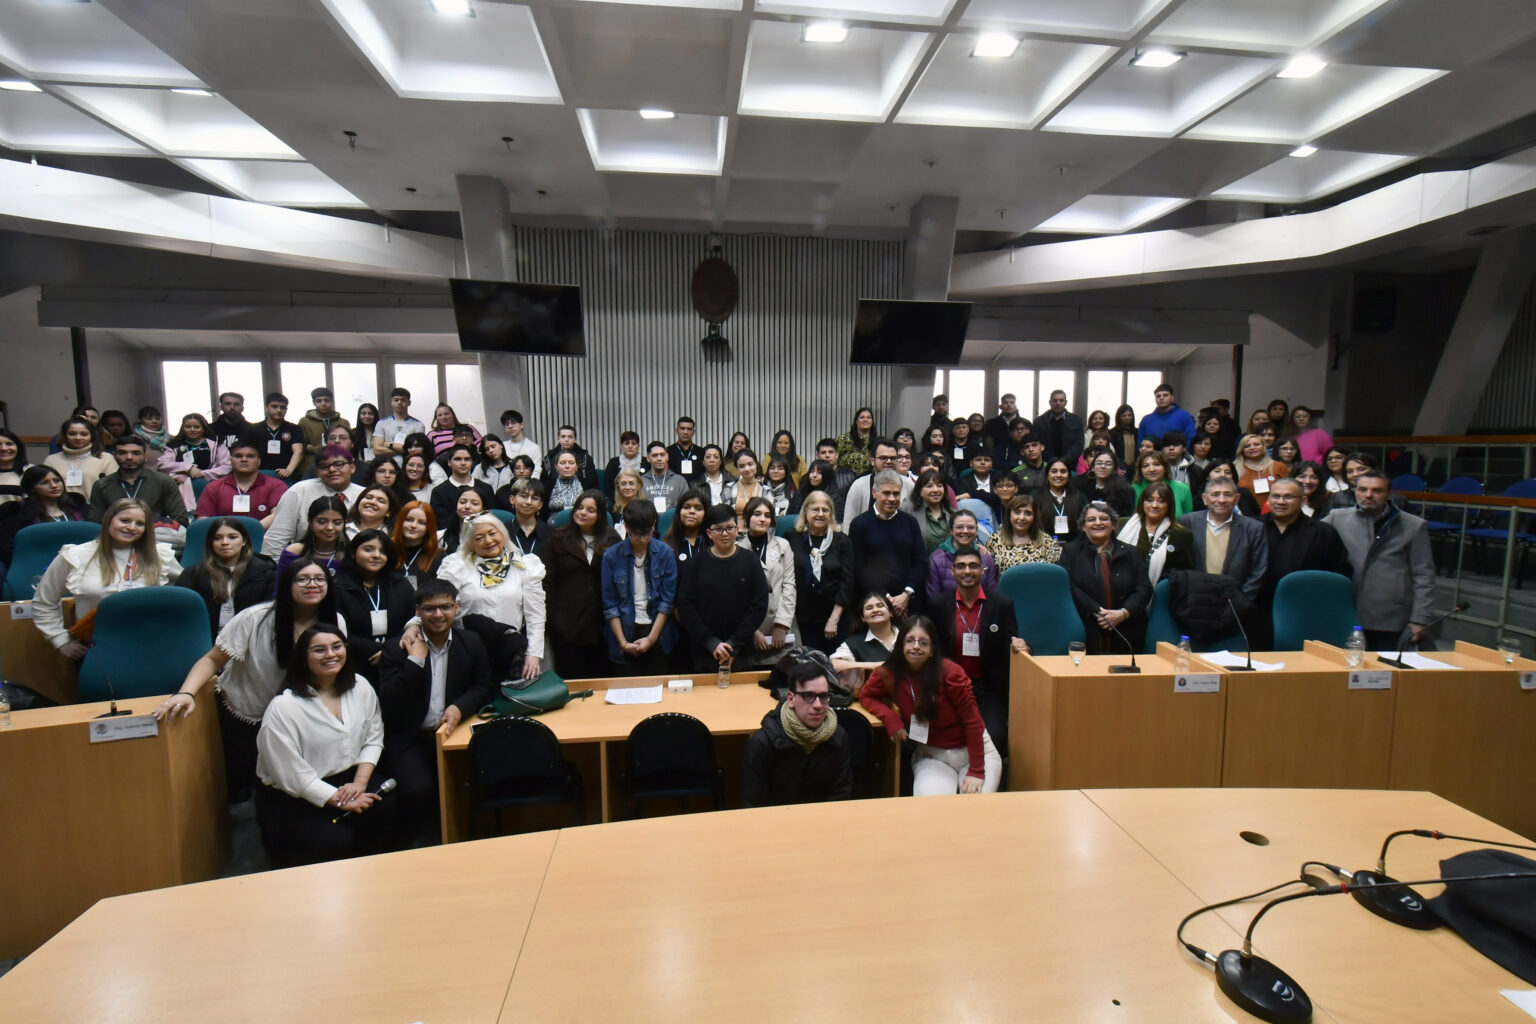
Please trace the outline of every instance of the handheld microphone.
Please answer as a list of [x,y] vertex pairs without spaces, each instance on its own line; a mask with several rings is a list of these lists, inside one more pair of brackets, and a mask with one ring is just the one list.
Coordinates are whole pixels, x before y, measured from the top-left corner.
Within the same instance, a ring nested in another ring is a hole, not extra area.
[[1232,612],[1239,631],[1245,642],[1247,662],[1245,666],[1230,666],[1228,671],[1255,671],[1252,662],[1252,644],[1235,606],[1229,596],[1226,601]]
[[1134,646],[1117,627],[1112,626],[1108,627],[1125,643],[1130,653],[1131,661],[1130,665],[1111,665],[1108,671],[1112,674],[1127,674],[1134,673],[1139,674],[1140,670],[1136,663]]
[[[388,778],[379,787],[375,794],[381,797],[397,788],[397,781],[393,778]],[[355,813],[350,810],[346,810],[331,819],[333,825],[339,823],[344,819]]]
[[[115,689],[110,679],[110,675],[107,670],[105,662],[98,659],[101,663],[102,676],[109,693],[110,707],[108,711],[96,716],[96,719],[125,716],[129,715],[130,711],[119,710],[115,694]],[[92,643],[87,645],[89,650],[93,651],[96,646]]]

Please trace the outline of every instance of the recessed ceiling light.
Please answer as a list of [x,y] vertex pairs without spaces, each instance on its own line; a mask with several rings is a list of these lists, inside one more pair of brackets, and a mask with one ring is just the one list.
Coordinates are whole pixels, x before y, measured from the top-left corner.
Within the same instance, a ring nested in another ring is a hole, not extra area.
[[199,97],[210,97],[214,94],[207,89],[186,87],[176,87],[169,90],[175,94]]
[[427,0],[433,10],[440,14],[467,17],[474,17],[474,12],[470,0]]
[[1291,59],[1285,67],[1275,76],[1284,79],[1303,79],[1312,77],[1328,66],[1327,62],[1312,56],[1302,55]]
[[1130,62],[1132,66],[1142,68],[1167,68],[1179,62],[1187,56],[1185,52],[1163,49],[1150,49],[1146,50],[1138,50]]
[[848,29],[843,23],[819,21],[806,23],[802,32],[802,41],[813,43],[843,43],[848,35]]
[[36,85],[29,81],[21,80],[0,80],[0,90],[19,92],[41,92],[42,90]]
[[1306,158],[1311,156],[1318,152],[1317,148],[1309,144],[1305,144],[1293,150],[1289,155],[1290,157],[1301,158]]
[[658,108],[643,108],[638,112],[642,119],[651,120],[662,120],[673,119],[675,115],[674,111]]
[[1019,43],[1018,37],[1005,33],[984,33],[977,38],[976,43],[971,55],[975,57],[986,58],[1007,58],[1012,56],[1017,50]]

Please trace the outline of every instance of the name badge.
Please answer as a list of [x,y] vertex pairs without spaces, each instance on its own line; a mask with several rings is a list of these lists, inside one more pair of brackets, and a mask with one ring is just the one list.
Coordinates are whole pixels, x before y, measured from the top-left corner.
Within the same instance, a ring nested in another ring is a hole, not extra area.
[[401,428],[395,436],[392,443],[395,444],[403,445],[404,441],[408,435],[408,431],[404,428]]
[[116,589],[119,591],[124,591],[142,588],[145,584],[144,581],[136,579],[125,579],[119,581]]
[[270,439],[267,443],[267,454],[273,455],[277,455],[281,454],[281,442],[277,439]]
[[226,435],[224,439],[224,444],[226,448],[231,447],[238,439],[239,435]]
[[953,459],[963,461],[965,457],[965,449],[962,447],[955,447],[953,450]]
[[1057,535],[1063,535],[1069,533],[1068,517],[1064,515],[1056,515],[1054,518],[1054,526],[1053,533]]
[[237,494],[233,496],[231,506],[232,512],[239,513],[248,513],[251,509],[251,499],[249,494]]
[[370,610],[370,632],[376,637],[388,635],[388,609],[379,610]]
[[416,576],[411,573],[406,573],[404,578],[413,591],[414,591],[418,588],[419,582]]
[[66,471],[65,480],[66,486],[74,487],[83,486],[83,471],[78,469],[71,469]]
[[691,475],[693,472],[694,461],[690,458],[680,460],[680,473],[683,475]]
[[1260,495],[1267,494],[1270,489],[1270,479],[1266,477],[1260,477],[1253,480],[1252,489],[1256,495]]
[[667,510],[667,500],[665,495],[658,495],[653,502],[655,508],[658,514],[663,513]]
[[980,657],[981,651],[980,634],[968,632],[961,635],[961,655],[967,657]]
[[226,601],[220,606],[218,620],[218,627],[221,629],[229,623],[235,613],[234,606],[232,601]]
[[908,730],[909,737],[914,741],[920,743],[927,743],[929,738],[929,731],[930,727],[928,722],[914,715],[910,723]]

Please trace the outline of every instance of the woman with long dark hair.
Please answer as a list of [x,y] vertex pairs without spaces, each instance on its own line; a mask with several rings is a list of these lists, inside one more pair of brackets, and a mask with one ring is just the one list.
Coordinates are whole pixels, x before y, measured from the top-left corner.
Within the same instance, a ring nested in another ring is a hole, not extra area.
[[680,498],[671,526],[664,539],[677,557],[680,570],[691,559],[697,556],[709,542],[704,527],[705,514],[711,505],[709,494],[702,486],[697,486],[684,492]]
[[997,792],[1003,764],[982,722],[970,681],[964,670],[938,650],[934,623],[924,615],[910,616],[898,634],[896,645],[879,669],[874,670],[859,692],[859,700],[866,710],[880,718],[890,736],[900,744],[911,738],[917,746],[912,756],[913,796],[927,796]]
[[1198,568],[1194,562],[1194,545],[1192,533],[1176,521],[1176,496],[1169,482],[1152,482],[1142,489],[1136,500],[1136,514],[1128,518],[1119,529],[1117,539],[1136,549],[1146,565],[1149,579],[1154,586],[1173,570]]
[[28,465],[25,447],[19,436],[6,428],[0,427],[0,509],[12,502],[19,501],[27,496],[21,484],[21,478]]
[[604,553],[621,539],[617,531],[611,527],[606,500],[599,489],[587,489],[576,499],[570,522],[552,530],[543,558],[546,568],[544,584],[548,630],[557,670],[564,678],[595,678],[612,674],[612,666],[608,659],[602,596],[602,568]]
[[164,450],[160,453],[157,465],[160,472],[167,474],[179,485],[184,507],[190,509],[197,505],[192,481],[201,478],[208,482],[231,473],[230,455],[223,444],[213,437],[211,428],[206,418],[197,412],[182,417],[180,432],[168,439]]
[[51,466],[44,464],[27,467],[21,476],[20,489],[24,495],[20,501],[14,501],[0,507],[0,562],[8,566],[12,560],[16,534],[27,526],[49,522],[84,521],[87,517],[88,506],[83,498],[66,490],[62,476]]
[[452,552],[458,548],[461,541],[464,524],[488,511],[487,503],[482,492],[466,487],[459,490],[453,507],[449,513],[439,541],[443,550]]
[[835,438],[839,467],[848,470],[856,478],[870,471],[872,463],[872,448],[875,437],[873,413],[871,407],[860,407],[855,413],[849,430]]
[[84,418],[72,417],[61,424],[57,439],[61,449],[47,456],[43,463],[57,470],[69,492],[88,500],[94,485],[99,478],[117,472],[116,460],[103,452],[101,433]]
[[1130,487],[1120,475],[1118,462],[1112,454],[1105,450],[1095,454],[1090,460],[1088,473],[1077,479],[1076,484],[1085,502],[1100,501],[1106,502],[1121,516],[1130,514],[1133,503],[1133,495]]
[[353,422],[355,426],[351,429],[352,447],[356,459],[359,464],[367,464],[377,461],[378,455],[373,451],[371,441],[373,432],[379,420],[379,411],[376,405],[366,402],[360,404]]
[[1134,465],[1135,456],[1138,451],[1138,432],[1136,416],[1133,407],[1128,404],[1122,404],[1116,411],[1113,425],[1109,428],[1111,436],[1111,447],[1121,465],[1126,466]]
[[786,465],[792,488],[798,488],[807,468],[806,460],[797,453],[796,443],[792,433],[786,429],[781,429],[774,434],[770,447],[769,456],[770,462],[775,457],[781,457]]
[[1046,520],[1038,494],[1017,494],[1004,503],[1002,515],[995,530],[987,544],[999,574],[1016,565],[1035,563],[1055,564],[1059,559],[1060,545],[1046,529]]
[[181,573],[175,585],[195,591],[204,601],[209,613],[211,636],[215,636],[240,611],[271,599],[277,570],[274,562],[253,549],[245,517],[233,516],[215,519],[205,536],[205,546],[201,560]]
[[413,588],[395,568],[398,554],[389,535],[381,530],[369,529],[358,534],[348,543],[344,559],[334,581],[338,614],[346,624],[352,650],[361,664],[377,665],[388,637],[398,637],[415,613]]
[[306,529],[297,541],[284,547],[277,564],[279,572],[290,562],[301,557],[311,557],[334,574],[340,563],[346,542],[345,529],[346,505],[340,496],[326,495],[311,502],[306,515]]
[[1037,492],[1042,512],[1046,515],[1045,528],[1061,545],[1077,534],[1083,499],[1078,489],[1072,486],[1072,473],[1067,460],[1057,457],[1046,466],[1045,483]]

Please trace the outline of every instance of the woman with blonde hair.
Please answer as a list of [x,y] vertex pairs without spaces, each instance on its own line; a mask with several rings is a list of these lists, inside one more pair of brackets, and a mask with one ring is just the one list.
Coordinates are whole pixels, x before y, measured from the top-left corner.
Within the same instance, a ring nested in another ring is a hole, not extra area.
[[1249,491],[1258,502],[1261,512],[1268,513],[1268,492],[1274,480],[1288,476],[1291,468],[1284,463],[1272,459],[1267,450],[1264,439],[1258,432],[1243,436],[1238,444],[1238,486]]
[[829,655],[839,647],[847,633],[846,612],[852,598],[853,573],[851,540],[839,529],[833,500],[825,491],[816,490],[805,497],[794,525],[787,538],[794,560],[798,615],[804,630],[802,642]]
[[612,512],[616,521],[622,516],[624,508],[632,501],[645,497],[645,492],[640,472],[635,469],[626,467],[618,470],[613,482],[613,495]]

